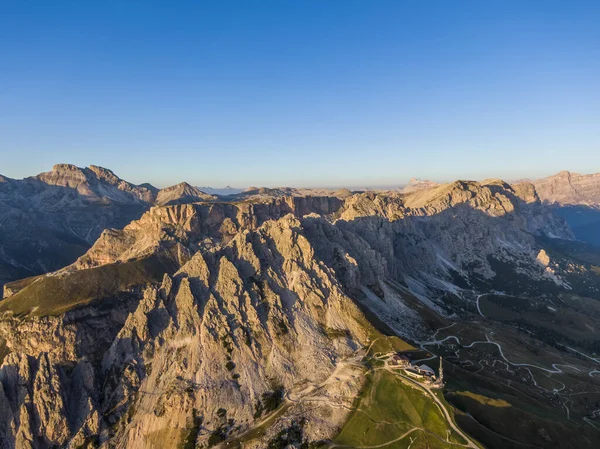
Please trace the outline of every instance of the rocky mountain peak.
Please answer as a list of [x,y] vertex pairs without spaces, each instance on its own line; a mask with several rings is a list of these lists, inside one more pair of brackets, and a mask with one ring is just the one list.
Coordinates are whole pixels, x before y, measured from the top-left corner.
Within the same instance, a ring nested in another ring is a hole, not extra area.
[[98,179],[102,179],[110,184],[116,185],[123,181],[122,179],[115,175],[113,171],[99,166],[91,165],[87,168],[94,173]]
[[83,169],[71,164],[55,164],[51,171],[39,174],[36,178],[41,181],[47,184],[52,185],[72,188],[76,188],[81,185],[88,182],[88,177]]
[[189,193],[196,193],[200,192],[200,190],[186,182],[180,182],[180,183],[161,189],[165,192],[175,191]]
[[0,285],[8,281],[52,271],[69,264],[85,252],[105,228],[121,228],[141,215],[155,201],[155,189],[129,183],[121,179],[110,170],[96,166],[81,168],[71,164],[56,164],[51,170],[33,177],[2,182],[0,198],[0,215],[3,231],[0,235]]
[[80,172],[83,170],[75,165],[66,163],[60,163],[53,166],[51,171],[59,173],[76,172]]
[[428,180],[424,180],[417,178],[411,178],[407,185],[402,189],[402,192],[408,193],[420,190],[427,189],[438,186],[440,184]]
[[156,198],[156,204],[163,205],[187,202],[202,201],[209,201],[217,199],[214,195],[210,195],[203,192],[186,182],[181,182],[181,183],[165,188],[159,191]]
[[534,185],[530,182],[527,181],[523,181],[512,185],[511,187],[517,196],[518,197],[527,203],[534,203],[540,201],[539,197]]
[[136,202],[140,201],[150,203],[154,202],[154,193],[148,188],[134,185],[123,180],[116,175],[111,170],[92,165],[87,168],[81,168],[71,164],[56,164],[51,171],[43,173],[33,178],[49,186],[65,187],[71,189],[75,189],[77,193],[89,200],[98,200],[103,201],[107,198],[114,201],[125,202]]

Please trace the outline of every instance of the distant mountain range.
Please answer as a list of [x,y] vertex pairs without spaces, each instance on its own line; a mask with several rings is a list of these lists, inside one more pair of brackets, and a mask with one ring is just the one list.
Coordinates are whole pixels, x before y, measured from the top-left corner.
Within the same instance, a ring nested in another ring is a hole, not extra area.
[[[138,218],[153,205],[179,204],[202,201],[216,201],[224,197],[257,201],[275,197],[316,195],[345,197],[353,194],[348,190],[306,189],[284,188],[278,189],[260,188],[236,189],[228,186],[222,189],[195,187],[183,182],[160,190],[149,184],[135,185],[119,178],[110,170],[95,166],[81,168],[67,164],[56,164],[51,171],[20,180],[11,179],[0,175],[0,223],[5,231],[0,234],[0,283],[57,269],[73,261],[87,250],[105,228],[121,228],[133,220]],[[562,172],[554,176],[533,182],[539,198],[550,205],[569,222],[577,238],[600,246],[600,234],[597,230],[600,224],[600,175],[582,175],[566,172]],[[400,191],[405,194],[430,189],[440,185],[433,182],[413,179]]]
[[400,190],[404,193],[409,193],[434,187],[438,186],[440,184],[435,182],[426,180],[422,180],[417,178],[411,178],[407,185]]
[[246,189],[241,189],[235,188],[228,186],[223,188],[203,187],[197,187],[199,190],[208,194],[219,195],[223,196],[234,195],[242,192]]

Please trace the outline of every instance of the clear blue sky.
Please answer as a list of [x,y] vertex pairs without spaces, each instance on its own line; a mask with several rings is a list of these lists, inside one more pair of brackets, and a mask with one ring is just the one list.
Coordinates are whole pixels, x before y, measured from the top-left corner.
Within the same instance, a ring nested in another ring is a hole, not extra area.
[[199,185],[246,185],[351,186],[401,184],[413,176],[438,180],[495,177],[509,179],[547,175],[563,169],[584,172],[600,172],[600,1],[505,0],[449,1],[405,0],[151,1],[147,0],[59,1],[0,1],[0,174],[18,178],[49,170],[55,162],[111,167],[122,178],[164,186],[184,180]]

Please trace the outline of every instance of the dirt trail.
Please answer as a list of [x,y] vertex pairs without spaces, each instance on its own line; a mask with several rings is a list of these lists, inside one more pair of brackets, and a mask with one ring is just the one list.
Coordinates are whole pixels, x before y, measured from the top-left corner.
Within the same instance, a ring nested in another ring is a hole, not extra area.
[[[353,448],[360,449],[372,449],[384,447],[399,441],[405,438],[409,435],[416,431],[422,431],[423,429],[419,427],[416,427],[406,432],[402,435],[394,439],[382,444],[369,446],[352,446]],[[339,448],[345,447],[349,447],[349,446],[337,444],[333,444],[328,447],[332,448],[341,447]]]

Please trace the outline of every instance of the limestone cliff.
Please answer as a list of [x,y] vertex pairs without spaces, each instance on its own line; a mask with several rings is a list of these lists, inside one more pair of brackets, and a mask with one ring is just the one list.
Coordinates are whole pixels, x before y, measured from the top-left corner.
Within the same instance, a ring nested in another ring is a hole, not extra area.
[[584,175],[567,171],[563,171],[552,176],[534,181],[535,188],[542,201],[564,205],[579,205],[600,206],[600,173]]
[[534,181],[536,191],[543,202],[550,205],[556,214],[564,218],[568,223],[577,239],[584,242],[600,247],[600,174],[583,175],[566,171],[562,171],[554,176]]

